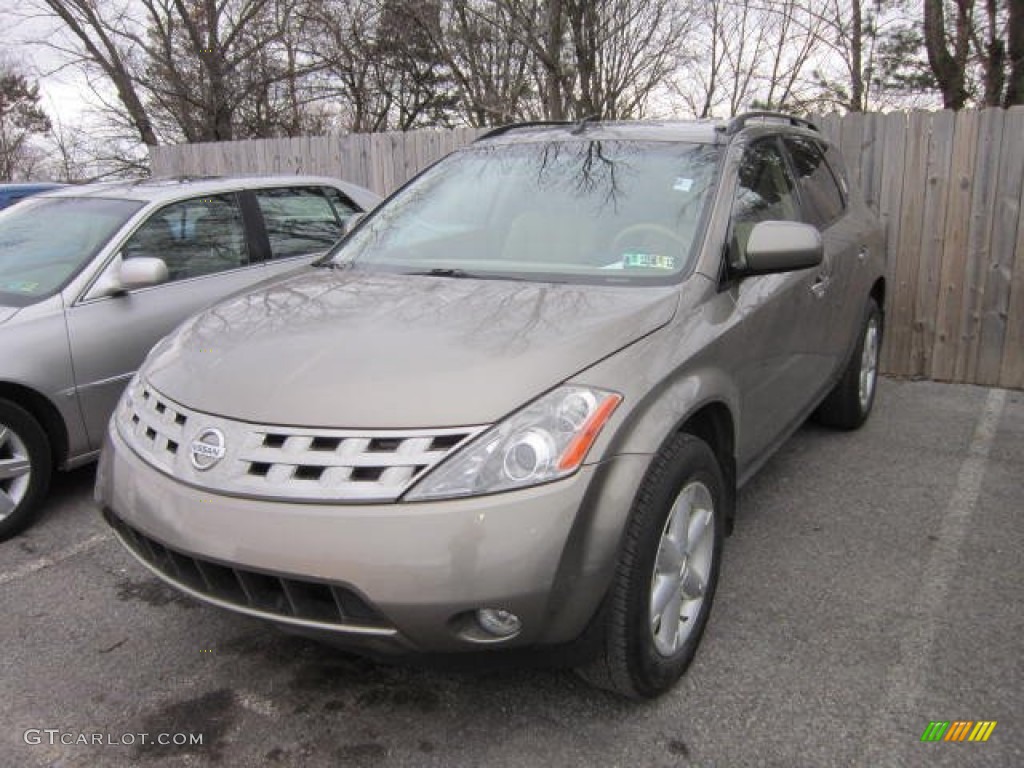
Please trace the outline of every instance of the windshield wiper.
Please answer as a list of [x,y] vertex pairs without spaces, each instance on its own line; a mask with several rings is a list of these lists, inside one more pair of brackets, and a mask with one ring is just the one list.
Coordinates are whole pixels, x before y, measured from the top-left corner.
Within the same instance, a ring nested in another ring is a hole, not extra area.
[[480,276],[468,272],[460,268],[433,268],[426,270],[405,272],[405,274],[420,276],[428,276],[457,278],[479,278]]
[[318,268],[325,268],[335,270],[342,270],[350,268],[352,265],[352,261],[343,261],[339,262],[328,256],[324,256],[312,262],[311,266]]
[[526,278],[517,276],[491,273],[478,273],[472,272],[459,268],[432,268],[425,270],[402,272],[402,274],[418,276],[424,276],[441,277],[461,279],[500,280],[523,282]]

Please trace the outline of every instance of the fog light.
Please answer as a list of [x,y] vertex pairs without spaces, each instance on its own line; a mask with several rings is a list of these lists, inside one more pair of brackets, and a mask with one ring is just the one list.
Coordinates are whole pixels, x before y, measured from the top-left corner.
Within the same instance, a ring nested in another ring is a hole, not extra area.
[[476,613],[477,624],[487,633],[496,637],[503,638],[511,637],[519,632],[521,628],[521,621],[514,613],[501,609],[487,609],[478,609]]

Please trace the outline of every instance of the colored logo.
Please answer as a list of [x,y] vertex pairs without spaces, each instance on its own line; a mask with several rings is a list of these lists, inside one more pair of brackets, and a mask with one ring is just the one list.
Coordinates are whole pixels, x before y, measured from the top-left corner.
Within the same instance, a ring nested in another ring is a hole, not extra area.
[[921,742],[936,742],[940,741],[959,742],[967,741],[974,742],[983,742],[988,740],[998,721],[931,721],[924,731],[921,737]]
[[220,430],[213,428],[207,428],[200,433],[190,445],[190,459],[192,464],[197,470],[204,471],[209,469],[219,462],[225,455],[225,439],[223,434]]

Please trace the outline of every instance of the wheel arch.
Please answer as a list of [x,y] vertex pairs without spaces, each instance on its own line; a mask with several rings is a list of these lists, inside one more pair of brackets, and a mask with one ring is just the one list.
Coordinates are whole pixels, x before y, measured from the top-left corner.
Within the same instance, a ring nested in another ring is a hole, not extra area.
[[50,399],[34,390],[19,384],[0,381],[0,398],[8,401],[28,412],[40,425],[46,434],[50,447],[51,456],[54,468],[62,467],[67,457],[69,441],[67,428],[59,411]]
[[725,478],[727,491],[731,494],[726,521],[726,534],[731,533],[735,522],[735,502],[737,474],[735,452],[736,439],[735,422],[731,411],[724,401],[714,400],[703,404],[683,420],[669,436],[666,441],[676,434],[683,433],[692,435],[707,443],[717,458]]
[[878,277],[872,286],[869,296],[875,300],[884,317],[885,310],[886,284],[884,277]]

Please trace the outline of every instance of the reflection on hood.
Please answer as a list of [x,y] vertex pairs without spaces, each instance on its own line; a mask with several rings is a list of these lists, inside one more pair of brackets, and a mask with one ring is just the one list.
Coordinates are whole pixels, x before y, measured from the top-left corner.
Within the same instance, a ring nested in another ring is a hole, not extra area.
[[677,292],[673,287],[627,288],[405,276],[375,273],[327,273],[311,270],[256,292],[235,297],[202,313],[154,351],[145,373],[157,390],[188,407],[229,417],[266,423],[361,428],[413,428],[490,423],[585,368],[665,324],[674,313]]

